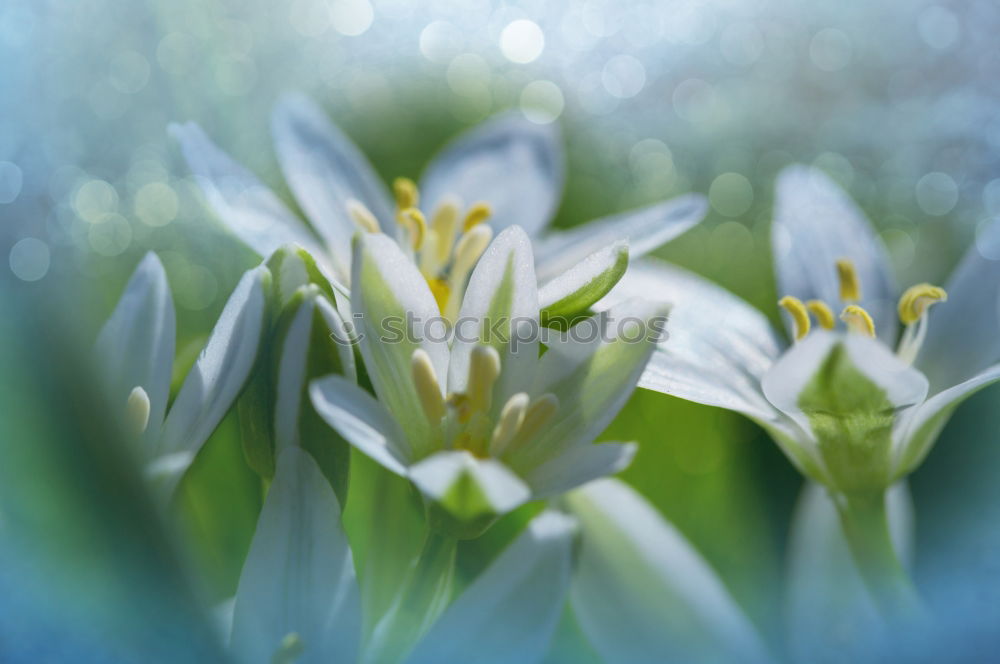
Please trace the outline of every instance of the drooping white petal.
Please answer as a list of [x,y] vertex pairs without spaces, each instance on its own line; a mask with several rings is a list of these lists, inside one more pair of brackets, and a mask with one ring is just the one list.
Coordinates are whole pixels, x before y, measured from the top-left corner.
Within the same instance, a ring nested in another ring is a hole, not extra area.
[[96,351],[100,365],[109,383],[111,404],[123,414],[129,395],[135,387],[142,387],[149,399],[148,423],[142,436],[144,451],[148,449],[160,432],[168,399],[175,348],[175,312],[164,268],[156,255],[150,251],[142,260],[130,279],[115,309],[99,334],[96,344]]
[[463,450],[452,450],[435,453],[410,468],[409,477],[424,496],[443,507],[453,516],[464,522],[470,522],[478,518],[500,516],[519,506],[530,498],[530,490],[522,481],[501,463],[492,459],[480,459]]
[[741,299],[698,275],[662,261],[646,259],[633,264],[619,283],[597,307],[602,308],[631,297],[642,297],[671,304],[667,325],[667,339],[660,343],[640,381],[640,386],[700,403],[730,409],[762,421],[772,421],[779,415],[764,397],[759,385],[761,378],[781,353],[781,345],[765,316]]
[[636,443],[608,443],[592,444],[586,443],[572,446],[563,453],[528,471],[526,479],[532,490],[534,500],[556,496],[591,481],[618,473],[630,465],[638,449]]
[[917,366],[926,373],[931,383],[933,394],[971,378],[986,367],[1000,360],[1000,221],[993,221],[983,229],[947,282],[945,289],[948,294],[948,300],[930,309],[927,336],[917,360]]
[[770,660],[758,633],[711,568],[696,551],[646,500],[622,482],[603,478],[567,495],[566,503],[581,525],[581,543],[570,593],[573,610],[586,637],[606,662],[758,662]]
[[564,606],[571,568],[571,546],[575,525],[572,518],[548,510],[531,521],[524,532],[487,568],[443,614],[407,660],[408,664],[439,664],[445,662],[461,662],[465,664],[529,664],[540,661],[547,651]]
[[379,399],[398,421],[405,424],[405,431],[416,459],[432,451],[431,424],[425,415],[410,372],[414,350],[421,349],[427,353],[439,382],[444,383],[448,368],[449,352],[444,332],[446,324],[424,278],[413,263],[393,240],[382,234],[357,235],[354,247],[351,307],[365,365]]
[[470,279],[455,327],[455,338],[451,354],[448,388],[450,392],[464,392],[468,376],[470,355],[475,346],[486,345],[494,347],[500,355],[501,371],[494,393],[494,411],[498,411],[509,396],[524,389],[534,372],[538,357],[538,295],[530,240],[518,225],[504,230],[490,245],[479,261]]
[[220,219],[232,232],[261,256],[267,256],[285,244],[297,242],[320,261],[323,255],[313,234],[280,200],[274,193],[255,176],[215,145],[197,124],[188,123],[170,126],[170,132],[179,143],[188,165],[210,204]]
[[960,384],[939,392],[922,404],[906,413],[894,433],[894,465],[897,475],[901,477],[916,468],[923,460],[932,447],[942,429],[953,412],[963,401],[982,389],[1000,380],[1000,364],[995,364]]
[[382,224],[392,224],[393,209],[385,187],[366,158],[344,133],[336,127],[316,104],[306,97],[298,94],[285,96],[275,107],[272,119],[272,132],[279,161],[287,182],[299,203],[329,247],[341,274],[348,276],[351,255],[351,239],[357,228],[347,211],[347,202],[353,199],[364,204]]
[[538,291],[539,307],[544,318],[571,317],[586,310],[609,292],[620,280],[628,267],[629,249],[627,242],[619,241],[596,251],[571,267],[550,281]]
[[[865,637],[874,637],[882,626],[882,620],[853,561],[836,508],[826,488],[816,483],[808,483],[801,493],[793,518],[790,536],[788,573],[786,591],[786,631],[793,660],[803,662],[812,661],[817,653],[835,649],[848,659],[862,659],[871,652],[864,650]],[[887,493],[887,509],[891,536],[900,557],[907,565],[913,554],[914,523],[913,506],[906,483],[897,483]]]
[[590,254],[618,241],[627,240],[632,258],[636,259],[666,243],[685,232],[702,220],[707,212],[707,202],[703,196],[696,194],[688,194],[670,200],[592,221],[566,231],[555,232],[546,236],[538,243],[536,261],[540,282],[545,283],[559,275]]
[[349,443],[389,470],[400,475],[405,475],[407,466],[412,460],[412,451],[407,446],[407,440],[400,426],[382,404],[351,381],[339,376],[329,376],[310,383],[310,397],[316,412]]
[[291,446],[278,457],[276,474],[263,507],[238,586],[233,614],[232,648],[242,662],[268,664],[287,638],[296,639],[302,652],[295,662],[309,663],[356,662],[361,634],[361,605],[351,551],[341,524],[341,510],[335,495],[319,468],[306,451]]
[[458,137],[431,161],[421,181],[421,191],[428,210],[433,210],[447,195],[457,195],[467,206],[483,200],[493,208],[493,228],[501,229],[514,224],[521,225],[530,235],[537,235],[550,221],[556,210],[563,181],[563,159],[557,131],[554,125],[537,125],[526,120],[522,115],[511,113],[494,118]]
[[895,340],[897,325],[895,302],[896,289],[883,245],[862,212],[840,187],[821,171],[812,167],[790,166],[779,175],[776,189],[772,241],[779,294],[795,296],[801,300],[822,299],[837,310],[839,301],[839,284],[835,265],[837,260],[845,258],[853,262],[860,280],[862,299],[859,303],[871,314],[879,337],[890,342]]
[[262,265],[244,274],[226,304],[205,346],[186,378],[165,420],[161,437],[156,448],[159,455],[190,454],[192,459],[229,409],[243,387],[255,363],[262,335],[267,319],[267,302],[271,279],[270,272]]

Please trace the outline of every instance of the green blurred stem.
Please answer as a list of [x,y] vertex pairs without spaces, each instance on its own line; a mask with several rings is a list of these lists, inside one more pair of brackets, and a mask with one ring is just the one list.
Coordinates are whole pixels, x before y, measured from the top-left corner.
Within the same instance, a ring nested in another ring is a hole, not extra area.
[[854,493],[842,496],[837,502],[841,523],[853,558],[864,582],[883,617],[889,623],[921,621],[925,615],[923,606],[912,580],[904,568],[896,552],[891,538],[886,506],[886,495],[884,491],[867,493]]

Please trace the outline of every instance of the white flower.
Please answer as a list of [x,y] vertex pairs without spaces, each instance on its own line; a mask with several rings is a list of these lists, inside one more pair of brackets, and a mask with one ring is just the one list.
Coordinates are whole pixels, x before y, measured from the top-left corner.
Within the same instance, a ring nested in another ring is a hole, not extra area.
[[[640,383],[643,387],[740,412],[766,428],[797,467],[810,477],[842,493],[880,492],[919,465],[957,404],[1000,376],[1000,319],[997,306],[1000,289],[1000,223],[987,226],[942,290],[924,283],[907,290],[896,303],[892,277],[880,243],[861,213],[838,187],[816,170],[793,166],[779,177],[772,234],[779,290],[788,296],[781,303],[791,312],[790,333],[798,342],[786,348],[760,311],[698,276],[660,262],[634,265],[607,301],[636,293],[673,302],[670,340],[657,349]],[[844,328],[837,329],[831,306],[842,300]],[[897,310],[906,327],[897,345]],[[810,331],[810,314],[822,329]]]
[[350,443],[393,472],[410,479],[421,490],[440,529],[465,538],[479,533],[497,517],[526,501],[553,496],[592,479],[616,472],[628,464],[635,452],[632,444],[591,444],[629,397],[657,339],[665,307],[638,300],[627,301],[600,316],[572,329],[573,334],[554,339],[539,358],[538,298],[530,240],[518,226],[504,230],[486,251],[473,273],[459,314],[453,344],[432,327],[386,340],[389,323],[442,321],[435,300],[416,267],[392,240],[381,234],[358,235],[354,248],[351,305],[357,321],[362,356],[378,400],[352,383],[334,375],[312,384],[311,395],[316,411]]
[[[220,219],[249,246],[265,257],[284,244],[295,243],[310,251],[334,283],[348,284],[351,273],[351,238],[359,228],[369,233],[380,229],[395,238],[431,286],[444,316],[455,318],[469,274],[494,233],[516,223],[539,241],[536,270],[543,287],[539,302],[548,315],[569,315],[586,307],[613,285],[626,267],[628,251],[635,257],[650,251],[690,228],[704,216],[707,207],[702,196],[690,195],[592,222],[567,232],[545,232],[556,210],[563,177],[559,140],[555,128],[536,125],[515,114],[498,116],[455,140],[429,164],[419,187],[403,177],[394,183],[395,203],[362,153],[311,101],[299,95],[282,99],[273,114],[272,129],[276,151],[288,185],[313,227],[307,226],[262,183],[213,144],[195,123],[172,126],[190,167]],[[581,298],[578,291],[587,283],[589,298]],[[587,266],[569,271],[590,256]],[[614,244],[627,239],[629,247]]]
[[183,383],[168,413],[167,407],[175,349],[175,313],[169,287],[163,267],[156,255],[149,252],[136,269],[114,311],[99,334],[96,351],[109,388],[109,396],[123,424],[136,439],[139,452],[149,474],[169,493],[239,394],[254,364],[267,318],[267,305],[271,276],[266,267],[260,266],[245,273],[228,300],[204,348]]
[[[230,646],[240,663],[290,662],[331,664],[364,661],[387,661],[371,654],[383,648],[378,635],[363,641],[362,601],[349,542],[341,524],[341,512],[337,498],[313,459],[299,447],[291,446],[278,456],[276,475],[264,504],[239,583],[232,614]],[[537,662],[545,655],[563,608],[570,577],[573,519],[554,512],[543,512],[434,620],[420,642],[403,644],[402,650],[409,664],[451,662]]]

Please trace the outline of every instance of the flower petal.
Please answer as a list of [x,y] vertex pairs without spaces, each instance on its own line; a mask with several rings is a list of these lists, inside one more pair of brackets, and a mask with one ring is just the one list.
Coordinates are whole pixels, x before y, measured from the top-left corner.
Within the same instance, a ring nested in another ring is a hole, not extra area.
[[[816,483],[808,483],[801,493],[793,518],[790,537],[786,600],[787,632],[794,661],[813,661],[817,652],[837,651],[849,660],[864,660],[871,654],[870,650],[863,651],[865,638],[873,636],[876,629],[884,624],[858,572],[843,534],[839,516],[827,489]],[[904,563],[912,557],[913,543],[913,506],[906,483],[897,483],[887,493],[887,509],[891,536]],[[843,639],[844,634],[854,635],[852,639]]]
[[433,451],[431,425],[426,418],[412,378],[411,362],[414,350],[423,349],[429,356],[439,382],[444,383],[448,368],[449,352],[444,331],[445,322],[426,282],[412,261],[404,254],[393,240],[382,234],[356,235],[354,249],[351,305],[365,365],[379,399],[398,421],[406,424],[405,432],[410,443],[414,459],[419,459]]
[[529,499],[530,491],[524,483],[501,463],[492,459],[480,459],[463,450],[452,450],[435,453],[410,468],[409,477],[425,497],[442,508],[460,524],[469,524],[485,520],[491,521],[521,505]]
[[[186,378],[165,420],[161,437],[157,446],[157,455],[165,457],[184,453],[191,460],[222,419],[242,389],[255,363],[260,343],[267,319],[268,292],[272,281],[270,273],[263,265],[245,273],[227,302],[204,348]],[[170,482],[180,479],[177,467]]]
[[985,367],[1000,360],[1000,221],[993,221],[981,232],[947,282],[948,301],[935,306],[930,312],[929,328],[917,364],[928,376],[934,393],[971,378]]
[[962,402],[980,390],[1000,380],[1000,363],[990,367],[964,382],[938,393],[917,407],[905,413],[904,418],[894,436],[894,466],[897,476],[901,477],[915,469],[924,459],[953,412]]
[[268,256],[284,244],[297,243],[319,259],[323,255],[313,234],[280,200],[274,193],[255,176],[215,145],[196,123],[170,125],[170,133],[179,143],[187,163],[211,206],[221,220],[232,232],[261,256]]
[[627,242],[620,241],[591,254],[546,284],[538,293],[539,305],[542,323],[559,318],[568,319],[585,311],[608,293],[620,280],[625,273],[629,263],[629,248]]
[[859,278],[863,297],[859,303],[873,316],[879,338],[895,341],[897,325],[895,286],[883,246],[864,214],[839,186],[820,170],[802,166],[790,166],[778,176],[772,236],[779,294],[795,296],[801,300],[820,299],[835,307],[839,301],[839,285],[835,264],[838,259],[852,259]]
[[494,228],[501,229],[514,224],[521,225],[531,235],[537,235],[550,221],[556,210],[563,179],[563,159],[557,130],[554,125],[543,126],[529,122],[520,114],[511,113],[496,117],[458,137],[433,159],[422,178],[421,192],[431,211],[448,195],[458,195],[466,205],[481,201],[488,203],[493,209]]
[[581,542],[571,592],[572,607],[586,637],[607,663],[658,662],[769,661],[766,649],[755,629],[712,569],[674,527],[634,490],[617,480],[603,478],[567,495],[566,504],[581,526]]
[[505,664],[511,662],[527,664],[540,661],[547,652],[565,603],[571,568],[571,547],[575,522],[567,516],[547,510],[533,519],[522,534],[487,568],[443,614],[407,660],[408,664],[438,664],[442,662],[461,662],[469,664]]
[[301,94],[284,96],[275,108],[272,120],[272,132],[279,161],[287,182],[299,203],[329,247],[339,270],[345,276],[350,273],[351,239],[357,228],[347,211],[347,201],[354,199],[364,204],[382,224],[392,224],[393,212],[387,190],[363,154],[314,102]]
[[573,446],[560,456],[556,457],[529,471],[526,480],[532,489],[532,498],[536,500],[556,496],[593,480],[618,473],[630,465],[638,449],[636,443],[609,443],[591,444],[587,443]]
[[685,232],[702,220],[707,212],[707,203],[704,197],[698,194],[689,194],[666,201],[592,221],[567,231],[561,231],[546,235],[538,244],[536,261],[540,282],[544,283],[570,268],[584,257],[617,241],[627,240],[633,260],[659,247]]
[[339,376],[328,376],[310,383],[310,396],[317,413],[346,440],[365,454],[389,470],[400,475],[406,475],[406,467],[411,461],[411,452],[405,445],[406,438],[398,423],[380,402],[352,382]]
[[143,387],[149,399],[150,408],[147,428],[142,436],[144,451],[149,451],[160,431],[168,399],[175,348],[175,312],[169,286],[162,263],[154,253],[148,252],[131,277],[112,314],[101,330],[96,343],[96,350],[102,370],[106,371],[112,406],[124,414],[128,396],[135,386]]
[[263,507],[238,586],[233,616],[232,649],[246,662],[270,662],[286,637],[296,635],[302,651],[299,662],[355,662],[359,648],[361,633],[361,605],[350,546],[340,523],[341,511],[335,495],[316,464],[307,453],[291,446],[279,455],[276,474]]
[[450,392],[465,392],[471,352],[477,345],[490,345],[499,352],[501,371],[494,393],[493,406],[497,413],[509,396],[523,389],[530,382],[538,360],[538,295],[530,240],[518,225],[504,230],[490,245],[479,261],[470,279],[455,326],[455,339],[451,354],[448,388]]

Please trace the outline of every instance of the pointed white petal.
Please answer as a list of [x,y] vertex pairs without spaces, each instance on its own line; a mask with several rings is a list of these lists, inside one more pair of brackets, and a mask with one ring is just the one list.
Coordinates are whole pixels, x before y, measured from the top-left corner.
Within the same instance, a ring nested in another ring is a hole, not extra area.
[[650,504],[631,488],[617,480],[605,479],[591,483],[567,496],[566,503],[581,525],[581,545],[571,589],[572,606],[585,635],[606,662],[619,663],[672,661],[685,662],[758,662],[770,659],[755,629],[715,573],[690,544]]
[[938,393],[917,407],[907,412],[899,427],[894,433],[895,472],[900,477],[915,469],[924,459],[953,412],[963,401],[982,389],[1000,380],[1000,364],[996,364],[960,384]]
[[302,651],[296,662],[311,663],[342,662],[346,664],[356,661],[361,633],[361,613],[360,598],[349,543],[341,525],[341,510],[334,493],[316,464],[308,454],[292,446],[279,455],[275,478],[269,490],[239,582],[233,615],[232,648],[244,662],[268,664],[288,634],[296,634]]
[[529,471],[526,479],[532,490],[534,500],[556,496],[591,481],[618,473],[630,465],[638,449],[636,443],[609,443],[591,444],[573,445],[562,454]]
[[[858,572],[843,534],[839,516],[827,489],[816,483],[808,483],[801,493],[792,521],[786,599],[787,632],[794,661],[812,661],[817,653],[835,649],[849,660],[863,659],[871,652],[843,651],[853,643],[862,649],[866,637],[874,636],[882,620]],[[911,559],[913,546],[913,506],[905,483],[898,483],[887,492],[887,506],[891,535],[900,557],[905,561]],[[846,640],[843,635],[853,635]]]
[[405,432],[413,450],[414,458],[421,458],[431,451],[433,436],[412,379],[411,368],[412,355],[418,348],[427,351],[439,382],[444,383],[447,375],[449,352],[445,333],[445,322],[426,282],[414,264],[389,237],[381,234],[356,235],[354,250],[351,306],[365,365],[379,399],[398,421],[406,423]]
[[255,176],[215,145],[197,124],[187,123],[180,125],[171,125],[170,132],[179,143],[190,170],[197,180],[208,201],[220,219],[232,232],[261,256],[267,256],[285,244],[294,242],[302,246],[319,259],[322,255],[317,242],[310,230],[282,203],[278,197]]
[[548,224],[556,210],[563,179],[563,160],[557,131],[554,125],[542,126],[529,122],[522,115],[513,113],[496,117],[460,136],[435,157],[422,178],[421,193],[430,211],[448,195],[457,195],[467,206],[483,200],[493,208],[493,228],[500,229],[519,223],[530,235],[536,235]]
[[407,660],[408,664],[439,664],[445,662],[461,662],[465,664],[529,664],[540,661],[546,654],[564,605],[570,574],[570,558],[574,521],[565,515],[550,511],[544,512],[529,523],[526,529],[465,591],[443,614]]
[[627,242],[619,241],[596,251],[557,276],[538,291],[539,306],[543,320],[564,317],[568,318],[585,311],[603,297],[620,281],[628,266],[629,256],[629,248]]
[[351,333],[347,328],[343,318],[337,309],[326,297],[320,296],[317,300],[317,309],[325,324],[331,339],[335,342],[339,361],[344,376],[349,380],[357,381],[357,369]]
[[272,277],[266,267],[260,266],[245,273],[227,302],[204,348],[186,378],[167,416],[157,448],[158,455],[170,455],[180,452],[190,452],[194,456],[214,430],[242,389],[255,363],[262,335],[267,319],[267,300]]
[[927,337],[916,363],[928,376],[934,393],[971,378],[985,367],[1000,360],[1000,219],[988,224],[979,234],[975,243],[967,252],[947,282],[948,301],[931,308]]
[[164,269],[158,257],[150,251],[143,259],[131,277],[114,311],[100,332],[96,344],[96,351],[101,367],[108,379],[111,403],[123,416],[129,395],[136,386],[141,387],[147,394],[149,401],[148,424],[142,436],[144,450],[148,451],[160,431],[168,399],[175,348],[175,313],[170,290]]
[[802,300],[821,299],[837,310],[839,302],[839,285],[835,264],[838,259],[847,258],[853,261],[859,278],[863,297],[860,303],[873,317],[879,337],[888,340],[895,340],[897,321],[894,283],[882,243],[860,209],[839,186],[820,170],[802,166],[790,166],[779,175],[775,196],[775,209],[772,236],[779,294],[795,296]]
[[299,203],[329,247],[342,274],[348,274],[351,254],[351,239],[357,228],[347,211],[347,201],[354,199],[364,204],[382,224],[391,224],[393,211],[386,188],[360,150],[334,125],[317,105],[305,96],[295,94],[284,97],[275,108],[272,120],[272,132],[279,161],[287,182]]
[[409,477],[424,496],[443,507],[453,516],[463,522],[471,522],[475,519],[502,515],[519,506],[529,499],[530,491],[524,483],[501,463],[491,459],[479,459],[462,449],[435,453],[410,468]]
[[450,392],[463,392],[466,386],[471,351],[478,345],[490,345],[500,354],[501,372],[494,393],[494,410],[498,411],[508,397],[518,391],[523,391],[534,373],[538,357],[538,295],[530,240],[518,225],[504,230],[490,245],[479,261],[470,279],[455,328],[455,339],[451,354],[448,388]]
[[671,200],[592,221],[567,231],[556,232],[548,235],[538,243],[536,263],[540,282],[544,283],[560,274],[588,255],[617,241],[627,240],[632,258],[636,259],[666,243],[688,230],[703,219],[707,211],[707,203],[703,195],[689,194]]
[[279,455],[286,447],[299,445],[299,426],[303,389],[306,377],[313,323],[316,306],[316,293],[315,291],[304,294],[285,332],[278,350],[277,379],[275,391],[274,418],[274,454]]
[[406,475],[406,467],[412,459],[412,452],[406,445],[406,438],[399,425],[389,412],[374,398],[351,381],[339,376],[328,376],[310,383],[310,396],[316,412],[348,442],[389,470],[400,475]]

